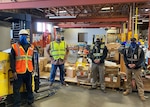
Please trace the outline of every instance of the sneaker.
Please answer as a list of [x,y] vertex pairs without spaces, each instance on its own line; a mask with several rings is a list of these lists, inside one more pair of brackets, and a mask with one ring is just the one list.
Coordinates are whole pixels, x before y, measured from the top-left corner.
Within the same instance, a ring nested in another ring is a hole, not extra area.
[[127,95],[131,93],[130,92],[129,90],[125,90],[127,91],[123,92],[123,95]]
[[31,105],[35,102],[31,101],[33,102],[28,102],[28,105]]
[[141,101],[145,101],[145,99],[146,101],[145,96],[140,96]]

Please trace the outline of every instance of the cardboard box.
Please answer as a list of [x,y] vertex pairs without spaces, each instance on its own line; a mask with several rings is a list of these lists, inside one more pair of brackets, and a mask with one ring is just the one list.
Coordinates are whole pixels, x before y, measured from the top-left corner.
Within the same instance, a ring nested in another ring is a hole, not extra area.
[[106,87],[115,88],[120,88],[120,75],[117,76],[113,75],[115,76],[111,76],[107,75],[106,77],[105,75],[105,83]]
[[45,57],[39,57],[39,70],[42,71],[43,71],[45,66],[47,63],[47,58]]
[[76,75],[76,71],[74,67],[67,67],[66,70],[66,76],[69,77],[74,78]]
[[39,70],[40,72],[43,71],[44,67],[43,62],[43,60],[39,60]]
[[105,66],[105,74],[111,74],[118,75],[119,71],[119,66]]
[[44,68],[45,73],[46,72],[50,72],[51,68],[51,64],[46,64]]
[[106,46],[108,50],[107,58],[105,59],[115,61],[119,61],[119,55],[120,55],[118,51],[118,49],[121,45],[118,43],[108,43],[110,44],[106,44]]

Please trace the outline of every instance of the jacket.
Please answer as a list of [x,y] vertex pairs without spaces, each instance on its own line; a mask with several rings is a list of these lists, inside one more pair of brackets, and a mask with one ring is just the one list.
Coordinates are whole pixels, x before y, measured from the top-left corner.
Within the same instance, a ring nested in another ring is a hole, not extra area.
[[134,64],[137,66],[133,69],[137,69],[141,67],[141,65],[144,61],[144,52],[142,48],[141,49],[137,43],[135,50],[133,51],[132,47],[131,46],[128,48],[124,49],[124,60],[126,67],[130,69],[128,65],[129,64]]
[[[106,59],[108,51],[107,48],[104,43],[100,43],[98,46],[94,45],[95,46],[92,46],[90,53],[90,57],[92,61],[93,64],[95,59],[99,59],[100,61],[100,63],[98,64],[104,63],[105,58]],[[103,46],[102,47],[102,45],[103,45]]]

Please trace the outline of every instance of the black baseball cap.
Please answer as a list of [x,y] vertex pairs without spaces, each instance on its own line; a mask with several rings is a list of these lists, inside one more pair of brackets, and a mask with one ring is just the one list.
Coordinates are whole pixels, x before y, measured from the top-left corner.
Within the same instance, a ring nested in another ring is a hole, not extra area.
[[136,41],[136,38],[131,38],[131,41],[134,42]]

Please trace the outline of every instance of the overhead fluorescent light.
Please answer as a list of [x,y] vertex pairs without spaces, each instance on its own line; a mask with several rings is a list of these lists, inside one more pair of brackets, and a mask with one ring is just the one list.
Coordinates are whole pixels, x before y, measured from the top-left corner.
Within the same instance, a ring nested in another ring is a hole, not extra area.
[[112,9],[113,11],[113,7],[105,7],[100,9],[103,11],[104,11]]
[[148,12],[150,9],[145,9],[145,12]]
[[67,13],[67,11],[63,10],[64,11],[59,11],[59,13]]
[[143,24],[143,22],[139,22],[136,24]]
[[58,26],[54,26],[54,28],[60,28]]
[[76,16],[50,16],[49,19],[59,19],[72,18],[76,18]]
[[142,22],[149,22],[148,18],[147,20],[145,19],[144,19],[143,18]]

